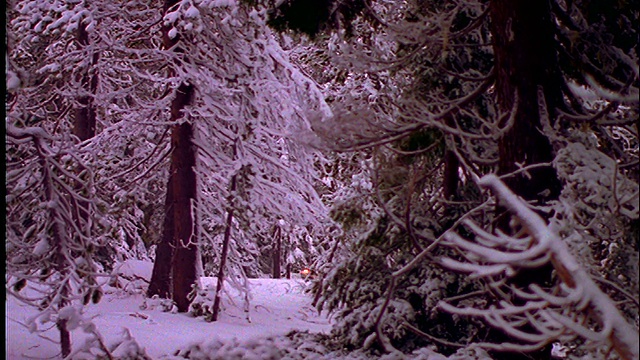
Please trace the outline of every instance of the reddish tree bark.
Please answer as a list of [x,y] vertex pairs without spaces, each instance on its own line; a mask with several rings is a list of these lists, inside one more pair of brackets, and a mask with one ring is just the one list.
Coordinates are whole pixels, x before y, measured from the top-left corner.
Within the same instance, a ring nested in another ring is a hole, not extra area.
[[[550,6],[547,1],[509,0],[492,0],[489,6],[491,20],[490,29],[492,36],[496,74],[495,93],[498,106],[502,112],[516,110],[513,126],[498,141],[499,162],[498,167],[498,174],[507,174],[519,169],[517,164],[528,165],[552,161],[555,155],[549,140],[542,132],[542,125],[538,94],[544,96],[545,110],[552,118],[556,108],[562,102],[561,87],[563,79],[559,69],[555,48],[554,31]],[[517,194],[526,200],[542,202],[557,198],[562,187],[553,168],[544,167],[530,170],[531,178],[520,175],[507,177],[504,182]],[[550,280],[551,268],[532,271],[522,270],[512,281],[525,289],[529,284],[535,283],[542,286]],[[495,359],[549,359],[551,355],[550,346],[537,352],[526,354],[494,354]],[[501,216],[497,224],[504,232],[509,232],[509,216]],[[504,209],[498,208],[499,213],[504,213]]]
[[[196,257],[198,253],[197,242],[197,228],[192,210],[192,205],[197,199],[197,190],[195,169],[196,152],[192,142],[193,134],[193,127],[190,123],[186,122],[181,124],[173,125],[171,133],[171,143],[172,147],[170,173],[165,202],[165,216],[162,237],[157,249],[152,276],[147,294],[149,296],[172,297],[180,313],[188,311],[190,302],[188,296],[197,278]],[[172,104],[171,120],[176,121],[180,118],[182,109],[189,104],[190,99],[194,90],[191,85],[182,84],[178,89]]]
[[[187,121],[171,126],[171,143],[172,147],[170,173],[165,204],[165,218],[162,238],[157,250],[156,259],[148,292],[149,296],[157,295],[162,296],[170,292],[179,312],[188,312],[190,302],[188,295],[197,279],[197,258],[198,254],[197,235],[197,225],[193,216],[192,206],[197,200],[197,188],[195,168],[196,164],[196,151],[193,141],[193,125]],[[188,106],[194,93],[194,86],[183,82],[176,90],[176,95],[171,105],[171,122],[177,123],[183,115],[184,108]],[[179,36],[171,38],[167,35],[171,27],[164,25],[162,29],[163,47],[178,52],[184,51],[178,47],[174,48],[180,40]],[[163,7],[164,14],[176,4],[177,0],[166,0]]]
[[[186,122],[178,125],[174,125],[171,138],[173,151],[171,157],[171,174],[168,186],[171,190],[173,202],[168,209],[169,215],[172,219],[173,229],[166,229],[167,233],[172,233],[173,237],[172,280],[172,297],[177,307],[179,312],[187,312],[190,304],[188,297],[193,285],[197,279],[196,258],[198,254],[196,226],[192,211],[192,204],[197,198],[196,174],[194,170],[196,156],[194,147],[192,143],[193,133],[192,125]],[[178,89],[178,94],[174,100],[175,107],[182,109],[188,102],[193,91],[192,87],[183,84]]]
[[[549,4],[545,1],[507,0],[493,0],[490,4],[491,28],[495,62],[497,73],[495,89],[498,106],[503,111],[510,111],[517,100],[517,108],[514,124],[499,141],[499,174],[505,174],[518,170],[517,163],[525,165],[552,161],[554,156],[552,147],[548,139],[541,131],[542,125],[539,113],[538,92],[542,88],[548,113],[553,115],[555,108],[562,102],[561,85],[563,80],[559,68],[555,50],[554,31]],[[505,182],[513,191],[527,200],[546,200],[556,198],[562,188],[552,167],[530,170],[533,178],[529,179],[522,175],[506,178]]]

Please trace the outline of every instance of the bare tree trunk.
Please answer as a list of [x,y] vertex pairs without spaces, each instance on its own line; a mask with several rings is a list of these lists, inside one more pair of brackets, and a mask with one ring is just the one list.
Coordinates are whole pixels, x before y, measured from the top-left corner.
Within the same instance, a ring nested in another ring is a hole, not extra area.
[[[229,207],[225,231],[223,241],[223,246],[217,279],[217,283],[213,307],[212,310],[212,321],[217,321],[219,313],[222,289],[224,284],[225,269],[229,248],[229,244],[232,230],[234,209],[233,208],[232,198],[230,196],[229,201]],[[233,192],[236,188],[236,175],[231,177],[230,191]]]
[[[197,198],[197,190],[195,169],[195,150],[192,143],[193,129],[190,123],[176,124],[172,130],[172,144],[173,150],[171,158],[172,175],[169,186],[173,194],[173,203],[169,210],[173,218],[173,229],[168,230],[173,232],[172,285],[172,297],[177,307],[179,312],[187,312],[190,304],[188,297],[197,278],[196,259],[198,255],[197,234],[197,226],[193,214],[193,204]],[[189,86],[183,84],[178,89],[179,94],[174,101],[181,108],[185,106],[193,89]]]
[[[197,188],[195,168],[196,164],[196,152],[193,142],[193,126],[189,121],[171,126],[171,143],[172,147],[170,171],[165,206],[165,219],[162,240],[158,247],[148,294],[157,294],[162,296],[170,287],[172,298],[176,304],[179,312],[187,312],[190,304],[188,297],[197,278],[198,235],[196,222],[193,213],[193,206],[197,201]],[[183,82],[176,90],[176,95],[171,105],[171,116],[170,121],[176,123],[182,116],[182,111],[189,104],[194,93],[194,86]],[[172,38],[168,37],[169,26],[163,26],[162,31],[164,49],[172,49],[180,40],[179,36]],[[176,4],[177,0],[166,0],[163,9],[164,14]],[[178,47],[175,52],[183,52]],[[170,266],[165,262],[170,258]]]
[[[490,2],[491,29],[494,46],[495,66],[497,70],[496,91],[498,105],[501,111],[511,111],[517,103],[514,125],[499,141],[499,174],[507,174],[518,169],[517,164],[533,164],[552,161],[554,156],[552,147],[548,139],[542,132],[542,124],[540,115],[538,93],[542,90],[547,111],[552,118],[556,108],[562,102],[561,85],[563,81],[554,49],[554,37],[549,4],[545,1],[505,0],[494,0]],[[523,174],[504,179],[507,186],[525,199],[543,201],[557,198],[561,189],[561,185],[552,167],[530,170],[532,178],[528,180]]]
[[[518,164],[526,165],[549,162],[554,158],[553,149],[547,137],[541,132],[542,126],[538,93],[543,94],[547,113],[553,115],[556,108],[562,100],[560,91],[562,78],[559,69],[554,46],[554,37],[550,6],[547,1],[509,0],[492,0],[490,4],[491,30],[497,75],[495,88],[499,110],[505,112],[516,111],[513,125],[498,142],[499,161],[498,168],[499,174],[508,174],[518,169]],[[527,178],[523,175],[512,176],[505,179],[505,183],[517,194],[528,200],[543,202],[557,198],[562,187],[552,167],[530,170],[531,178]],[[513,282],[523,288],[535,283],[544,286],[551,279],[551,268],[526,272],[522,270]],[[498,359],[549,359],[551,355],[550,346],[538,352],[527,354],[493,354]],[[503,209],[497,210],[504,214],[496,225],[509,234],[509,218]]]
[[281,260],[282,246],[281,242],[282,232],[281,228],[277,224],[274,229],[274,238],[275,242],[272,255],[272,278],[277,279],[281,278]]
[[[197,228],[192,215],[192,204],[197,198],[197,190],[195,169],[195,150],[192,143],[193,129],[191,124],[186,122],[172,127],[171,140],[172,147],[170,172],[165,203],[165,216],[161,241],[157,247],[153,271],[147,295],[151,296],[170,297],[175,301],[179,312],[188,312],[189,301],[187,297],[197,278],[196,269],[197,243]],[[177,90],[176,96],[172,104],[172,121],[178,120],[181,115],[181,110],[189,103],[193,90],[191,85],[182,84]]]

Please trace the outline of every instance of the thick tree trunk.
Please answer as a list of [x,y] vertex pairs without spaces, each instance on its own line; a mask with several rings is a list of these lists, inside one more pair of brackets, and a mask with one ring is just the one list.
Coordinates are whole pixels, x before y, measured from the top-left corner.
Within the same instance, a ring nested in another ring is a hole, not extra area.
[[[173,228],[165,229],[167,239],[172,234],[173,257],[171,261],[172,275],[171,281],[172,285],[172,297],[177,307],[179,312],[187,312],[190,304],[188,295],[197,279],[196,258],[198,254],[197,235],[197,226],[194,218],[192,205],[197,199],[197,189],[195,169],[196,163],[196,152],[192,142],[193,136],[193,127],[190,123],[187,122],[173,126],[171,137],[172,146],[171,163],[171,174],[168,186],[168,198],[171,191],[173,203],[167,208]],[[172,112],[180,112],[189,102],[193,89],[190,85],[182,84],[178,89],[176,98],[174,100]]]
[[[556,108],[562,100],[560,91],[562,78],[559,69],[556,56],[550,6],[548,1],[510,0],[492,0],[490,4],[491,30],[497,75],[495,89],[498,106],[502,112],[516,111],[513,125],[498,142],[499,159],[498,170],[499,174],[507,174],[519,169],[517,164],[528,165],[552,161],[554,156],[552,147],[547,137],[542,133],[539,94],[543,94],[546,107],[545,111],[552,117]],[[542,202],[557,198],[561,189],[561,185],[552,167],[543,167],[529,171],[531,178],[521,175],[511,176],[505,179],[505,183],[517,194],[526,200]],[[512,281],[525,289],[529,284],[535,283],[542,286],[550,280],[552,269],[538,269],[534,271],[522,271]],[[551,355],[549,347],[538,352],[527,354],[494,354],[496,359],[549,359]],[[496,226],[509,233],[509,217],[501,216]]]
[[[148,295],[162,295],[171,291],[171,296],[176,305],[179,312],[184,312],[188,311],[190,303],[188,296],[197,279],[198,234],[197,227],[193,206],[197,201],[197,186],[195,169],[196,163],[196,151],[193,141],[193,126],[189,121],[171,126],[171,143],[172,147],[170,171],[165,206],[165,218],[162,238],[157,250],[156,259],[149,288]],[[182,111],[190,102],[194,92],[194,86],[183,82],[176,90],[176,95],[171,105],[171,122],[177,122],[182,116]],[[173,38],[168,37],[169,26],[163,26],[162,31],[163,45],[165,49],[171,49],[180,41],[179,35]],[[177,0],[165,0],[162,13],[165,13],[176,4]],[[181,48],[175,48],[175,52],[183,52]]]
[[[499,108],[503,111],[511,111],[517,101],[517,107],[514,124],[499,141],[499,174],[507,174],[518,169],[517,163],[525,165],[551,161],[554,157],[552,148],[548,139],[542,132],[542,126],[539,109],[538,92],[542,90],[548,113],[553,115],[555,109],[562,100],[560,91],[562,79],[557,62],[550,8],[547,1],[506,0],[494,0],[490,2],[491,27],[497,76],[495,89]],[[561,187],[554,170],[550,167],[530,170],[532,178],[528,179],[522,174],[505,179],[505,183],[520,196],[527,200],[545,200],[557,198]]]
[[[186,122],[172,127],[171,140],[172,147],[170,171],[165,203],[165,214],[162,237],[156,249],[156,257],[147,296],[157,295],[164,298],[173,298],[180,312],[188,311],[189,302],[187,298],[192,286],[197,279],[196,258],[198,253],[196,226],[192,210],[192,204],[197,198],[197,190],[195,168],[196,153],[192,143],[193,129],[191,124]],[[177,90],[176,96],[172,104],[172,121],[178,120],[181,115],[181,111],[189,102],[192,95],[193,89],[190,85],[182,84]]]

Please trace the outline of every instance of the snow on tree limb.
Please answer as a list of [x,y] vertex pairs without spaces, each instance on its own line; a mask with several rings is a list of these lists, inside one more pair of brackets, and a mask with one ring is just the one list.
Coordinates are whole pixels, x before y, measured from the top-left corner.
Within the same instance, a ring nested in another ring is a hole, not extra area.
[[[610,298],[600,290],[588,274],[578,263],[557,233],[548,227],[544,221],[494,175],[486,175],[478,181],[481,186],[491,189],[502,205],[514,215],[523,229],[522,234],[531,239],[531,248],[509,252],[497,250],[488,245],[466,240],[456,233],[449,233],[447,245],[456,247],[466,254],[475,255],[466,257],[477,261],[465,263],[447,259],[443,260],[443,265],[454,270],[473,274],[479,277],[489,278],[502,269],[507,277],[509,265],[526,266],[528,261],[539,263],[539,256],[546,251],[545,262],[550,261],[564,285],[550,293],[537,286],[530,286],[529,291],[515,290],[514,295],[525,300],[524,305],[515,305],[510,301],[501,301],[499,307],[492,305],[487,310],[472,307],[460,308],[441,301],[438,307],[448,312],[463,315],[478,316],[525,344],[481,344],[487,348],[498,350],[522,350],[535,349],[559,339],[569,339],[577,336],[597,344],[611,346],[623,359],[637,359],[639,355],[638,331],[626,321]],[[522,329],[522,320],[531,325],[535,332]],[[472,228],[478,237],[486,239],[481,228]],[[499,244],[506,248],[510,244]],[[523,239],[512,239],[517,242]]]

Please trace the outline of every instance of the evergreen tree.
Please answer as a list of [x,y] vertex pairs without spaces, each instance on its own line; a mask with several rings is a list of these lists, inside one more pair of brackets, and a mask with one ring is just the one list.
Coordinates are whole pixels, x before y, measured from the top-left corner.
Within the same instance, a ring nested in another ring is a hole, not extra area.
[[[178,239],[189,238],[196,246],[204,246],[212,252],[204,255],[212,264],[203,264],[219,277],[216,293],[221,294],[225,278],[233,284],[247,283],[236,279],[246,278],[246,270],[252,267],[258,254],[254,239],[265,238],[278,220],[286,218],[291,225],[307,228],[311,234],[323,234],[326,221],[326,212],[314,187],[316,179],[314,163],[320,155],[294,139],[296,135],[309,129],[309,116],[323,117],[327,110],[317,87],[293,66],[265,24],[265,10],[243,4],[210,2],[193,3],[186,1],[168,4],[163,17],[165,47],[171,70],[177,88],[170,122],[183,129],[180,141],[172,140],[173,152],[172,163],[190,158],[190,154],[178,154],[178,145],[184,141],[185,149],[194,149],[194,162],[184,163],[184,171],[193,171],[194,183],[176,183],[168,188],[166,209],[175,213],[165,217],[163,245],[159,245],[149,295],[167,296],[155,284],[172,282],[176,286],[177,277],[184,268],[195,269],[197,258],[190,258],[182,265],[176,264],[176,250],[181,246]],[[176,191],[191,189],[193,184],[193,193],[179,217],[176,212]],[[183,302],[177,309],[185,312],[191,299],[187,296],[197,279],[190,275],[179,295]],[[188,232],[179,237],[170,233],[179,227]],[[172,165],[171,176],[177,176],[180,170]],[[170,293],[177,304],[176,291]],[[217,295],[215,303],[221,303]]]
[[[97,65],[99,49],[89,38],[87,29],[95,26],[94,8],[83,3],[63,4],[21,1],[7,8],[8,32],[11,46],[7,51],[7,72],[14,80],[8,83],[6,128],[7,132],[6,154],[7,172],[7,223],[6,238],[8,286],[7,291],[23,302],[39,309],[38,315],[28,324],[37,332],[39,322],[53,322],[59,331],[62,357],[71,354],[71,341],[72,319],[82,306],[100,301],[102,291],[98,279],[101,267],[98,250],[105,247],[106,242],[101,233],[104,229],[104,223],[100,221],[99,200],[96,196],[95,186],[94,155],[86,145],[96,134],[96,113],[93,101],[97,93]],[[37,296],[24,295],[19,292],[26,287],[41,287]]]
[[[638,73],[636,33],[631,24],[638,21],[638,11],[628,3],[607,5],[591,2],[545,2],[503,1],[475,2],[400,2],[396,3],[348,1],[323,3],[327,10],[305,15],[305,1],[286,1],[272,11],[271,24],[280,29],[289,28],[310,34],[323,52],[347,73],[346,78],[361,80],[347,87],[347,94],[334,103],[334,120],[314,129],[335,149],[350,150],[375,147],[379,166],[373,166],[374,199],[381,215],[362,226],[352,246],[353,253],[330,271],[323,302],[331,309],[339,309],[344,323],[337,330],[344,342],[356,347],[376,339],[386,351],[393,345],[405,350],[417,345],[402,329],[415,329],[415,334],[438,333],[444,340],[427,334],[426,340],[450,349],[477,336],[488,336],[498,343],[509,340],[474,321],[466,324],[427,310],[439,298],[457,298],[460,292],[498,287],[501,293],[511,293],[513,286],[522,289],[553,286],[550,270],[517,267],[517,276],[509,275],[501,281],[469,283],[436,267],[442,257],[459,248],[439,245],[448,229],[457,228],[464,213],[482,203],[474,180],[489,172],[498,172],[518,195],[531,202],[548,221],[570,234],[578,229],[571,207],[584,208],[575,191],[581,182],[568,174],[566,166],[580,172],[607,157],[606,163],[625,163],[624,169],[599,165],[608,178],[630,185],[637,176],[637,143]],[[505,235],[516,235],[510,224],[510,214],[499,208],[496,213],[488,213],[483,205],[470,214],[487,227],[498,227]],[[592,160],[574,158],[573,147],[584,141],[575,137],[586,130],[598,139],[599,149],[592,148]],[[538,357],[549,357],[552,337],[534,346],[507,349],[509,358],[533,356],[512,352],[535,351]],[[441,284],[442,294],[410,287],[413,281]],[[600,102],[597,109],[579,93],[582,85]],[[505,298],[487,293],[474,301],[497,303]],[[393,271],[417,260],[425,260],[410,271]],[[621,218],[629,225],[639,215],[634,210]],[[521,331],[533,331],[531,322],[519,325]],[[354,98],[353,87],[370,96]],[[609,242],[604,236],[591,240],[591,244]],[[618,244],[637,248],[637,243],[621,240]],[[400,327],[403,318],[418,327]],[[385,78],[390,80],[371,86],[371,80]],[[357,336],[348,329],[364,325]],[[616,194],[616,189],[598,187],[603,192]],[[384,301],[376,297],[381,293],[392,294]],[[522,306],[523,299],[506,299]],[[625,262],[632,264],[636,249]],[[610,275],[611,269],[594,268]],[[628,200],[638,196],[625,191]],[[625,133],[616,139],[611,133]],[[577,237],[566,235],[568,243]],[[630,210],[633,202],[624,202]]]
[[[154,295],[171,298],[175,302],[179,312],[188,312],[190,302],[188,296],[197,278],[198,234],[194,206],[198,204],[197,189],[197,180],[195,171],[196,161],[193,124],[182,119],[185,108],[191,102],[195,89],[187,80],[179,79],[171,105],[171,112],[169,120],[172,124],[171,135],[171,162],[164,208],[164,218],[162,239],[157,248],[153,272],[147,295],[150,297]],[[173,28],[171,23],[164,23],[162,29],[163,48],[181,55],[185,53],[180,43],[181,37],[176,34],[168,34]],[[163,17],[177,6],[180,2],[168,0],[163,5]],[[174,69],[168,76],[177,76]]]

